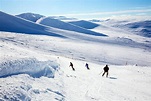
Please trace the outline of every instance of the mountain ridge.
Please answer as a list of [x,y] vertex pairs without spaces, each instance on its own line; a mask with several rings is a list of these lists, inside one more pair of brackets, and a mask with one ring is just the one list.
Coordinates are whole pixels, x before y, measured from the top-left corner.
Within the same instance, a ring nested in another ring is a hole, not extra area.
[[17,16],[25,19],[28,20],[35,22],[42,17],[45,17],[43,15],[32,13],[24,13],[16,15]]

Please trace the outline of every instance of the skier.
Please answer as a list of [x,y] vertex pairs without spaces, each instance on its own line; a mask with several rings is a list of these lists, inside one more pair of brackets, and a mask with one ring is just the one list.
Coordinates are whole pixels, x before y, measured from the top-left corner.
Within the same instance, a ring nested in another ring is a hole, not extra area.
[[69,67],[71,66],[73,70],[74,72],[75,70],[73,66],[73,63],[71,61]]
[[85,67],[89,70],[90,70],[87,62],[85,65]]
[[102,76],[104,76],[105,72],[106,73],[106,77],[108,77],[108,74],[109,68],[107,64],[103,69],[104,69],[104,72]]

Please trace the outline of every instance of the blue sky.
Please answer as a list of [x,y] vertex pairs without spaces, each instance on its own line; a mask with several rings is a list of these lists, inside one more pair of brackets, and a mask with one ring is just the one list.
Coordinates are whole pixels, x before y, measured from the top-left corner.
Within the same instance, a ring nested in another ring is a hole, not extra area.
[[47,16],[57,15],[61,16],[73,17],[81,19],[98,18],[108,17],[122,15],[131,15],[138,16],[136,15],[147,16],[151,16],[151,0],[0,0],[0,10],[7,13],[15,15],[18,14],[28,12],[36,13],[41,14]]

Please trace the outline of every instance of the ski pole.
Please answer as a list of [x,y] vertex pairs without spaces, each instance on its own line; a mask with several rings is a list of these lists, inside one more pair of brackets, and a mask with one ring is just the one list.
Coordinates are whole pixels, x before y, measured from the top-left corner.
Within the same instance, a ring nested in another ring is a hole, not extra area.
[[103,70],[100,74],[99,72],[99,75],[102,74]]

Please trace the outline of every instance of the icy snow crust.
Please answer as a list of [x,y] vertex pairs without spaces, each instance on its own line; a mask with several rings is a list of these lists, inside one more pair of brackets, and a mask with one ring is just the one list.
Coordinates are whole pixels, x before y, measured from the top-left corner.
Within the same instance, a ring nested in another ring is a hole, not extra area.
[[43,76],[50,77],[54,77],[54,73],[58,66],[54,64],[57,64],[52,62],[53,61],[39,61],[35,59],[20,59],[22,60],[17,60],[4,62],[0,64],[0,77],[5,77],[13,75],[23,74],[26,73],[24,74],[29,74],[30,76],[39,78],[39,77]]

